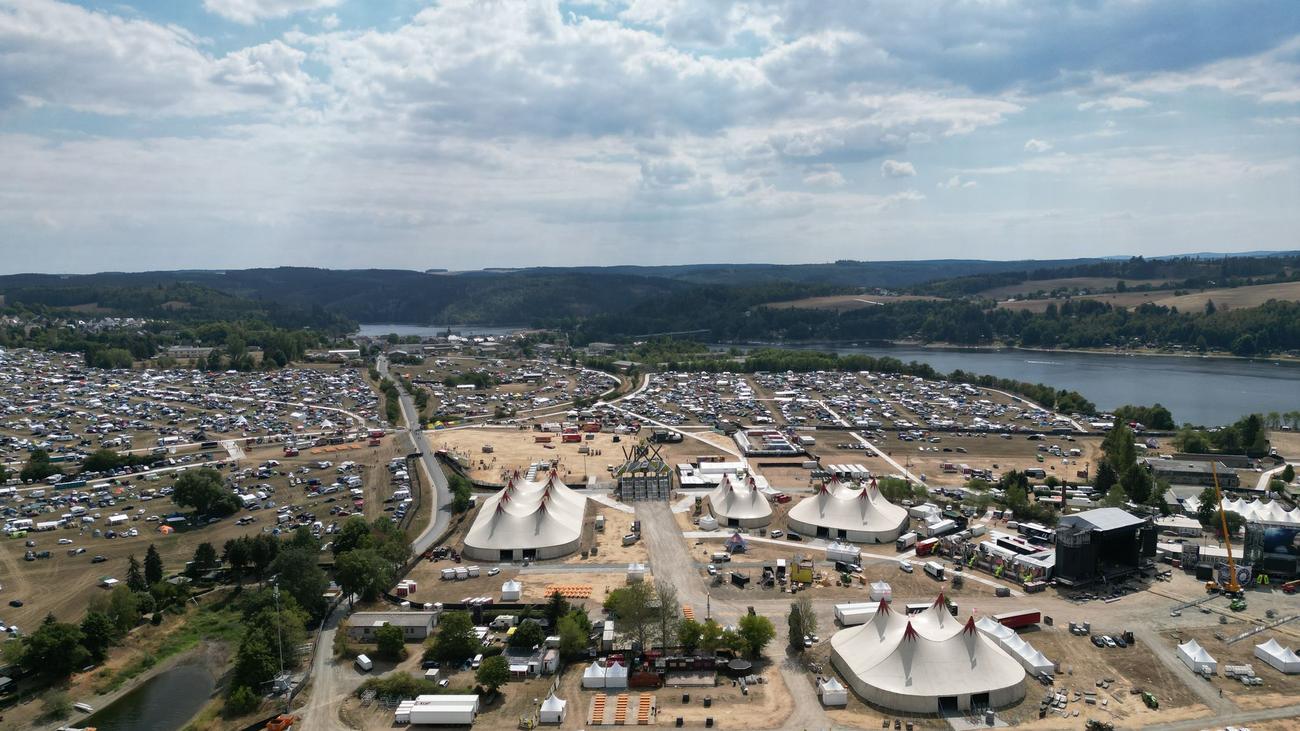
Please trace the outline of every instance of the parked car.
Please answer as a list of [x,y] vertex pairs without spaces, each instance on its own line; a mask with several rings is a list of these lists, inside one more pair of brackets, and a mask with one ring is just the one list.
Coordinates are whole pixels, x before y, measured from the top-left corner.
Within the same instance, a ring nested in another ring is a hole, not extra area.
[[106,557],[102,555],[97,555],[92,558],[92,564],[102,563],[107,561]]
[[1091,642],[1096,646],[1100,648],[1104,648],[1105,644],[1101,637],[1094,634],[1091,638]]

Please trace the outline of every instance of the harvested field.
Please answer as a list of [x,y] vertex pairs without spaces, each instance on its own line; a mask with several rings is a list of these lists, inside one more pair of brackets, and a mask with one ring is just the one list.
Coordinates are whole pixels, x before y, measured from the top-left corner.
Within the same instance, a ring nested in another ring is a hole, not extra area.
[[1095,292],[1115,289],[1119,281],[1124,281],[1129,288],[1144,284],[1155,286],[1168,282],[1164,279],[1148,280],[1121,279],[1112,277],[1069,277],[1063,278],[1029,280],[1019,283],[982,290],[978,295],[1000,300],[1022,294],[1030,294],[1041,291],[1048,292],[1065,289],[1079,291],[1086,290]]
[[[1167,297],[1172,293],[1168,291],[1155,291],[1151,292],[1136,292],[1114,293],[1094,295],[1085,295],[1071,298],[1075,300],[1091,300],[1107,303],[1114,307],[1125,308],[1133,308],[1146,303],[1158,302],[1162,298]],[[1006,309],[1019,310],[1024,310],[1037,313],[1045,311],[1049,304],[1056,304],[1059,308],[1068,298],[1045,298],[998,302],[998,307]]]
[[1214,289],[1178,296],[1167,296],[1157,301],[1159,305],[1176,307],[1181,311],[1200,311],[1204,309],[1207,302],[1212,300],[1217,307],[1246,308],[1259,306],[1270,300],[1293,301],[1300,301],[1300,282],[1285,282],[1229,288]]
[[900,302],[917,301],[937,301],[943,298],[929,296],[907,295],[886,295],[855,294],[851,295],[841,295],[814,297],[797,300],[768,303],[762,306],[777,309],[817,309],[841,312]]

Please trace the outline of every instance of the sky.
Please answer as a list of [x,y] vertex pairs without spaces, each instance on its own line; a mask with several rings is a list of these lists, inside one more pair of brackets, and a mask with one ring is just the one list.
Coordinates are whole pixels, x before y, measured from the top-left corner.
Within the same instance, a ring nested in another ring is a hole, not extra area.
[[953,0],[878,2],[859,0],[444,0],[141,0],[113,3],[0,0],[0,272],[78,272],[278,266],[440,268],[961,258],[1015,259],[1300,249],[1300,11],[1293,0],[1079,0]]

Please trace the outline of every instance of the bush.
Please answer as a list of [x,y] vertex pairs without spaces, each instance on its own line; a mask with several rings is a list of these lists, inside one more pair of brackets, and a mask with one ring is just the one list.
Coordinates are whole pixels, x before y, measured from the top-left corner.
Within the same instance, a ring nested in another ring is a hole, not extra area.
[[42,700],[42,719],[53,720],[63,719],[69,716],[72,710],[72,705],[66,693],[62,692],[53,692],[46,695]]
[[418,678],[408,673],[395,672],[384,676],[368,678],[357,690],[357,694],[361,695],[365,690],[374,690],[377,695],[393,697],[413,698],[419,695],[440,693],[441,689],[436,682]]
[[262,700],[247,686],[242,685],[233,689],[226,702],[226,709],[229,715],[235,716],[248,714],[257,708]]

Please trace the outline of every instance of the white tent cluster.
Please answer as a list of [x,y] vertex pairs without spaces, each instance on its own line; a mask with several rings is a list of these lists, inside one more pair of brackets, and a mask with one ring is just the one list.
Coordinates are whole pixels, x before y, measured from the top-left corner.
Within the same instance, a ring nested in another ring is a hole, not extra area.
[[626,688],[628,684],[628,671],[626,667],[615,661],[606,666],[602,666],[599,661],[595,661],[584,671],[582,683],[584,689],[598,689],[609,688],[613,689]]
[[1025,692],[1023,681],[1027,673],[1018,661],[978,630],[973,617],[963,624],[951,615],[941,594],[930,608],[911,617],[893,611],[883,600],[874,615],[864,624],[839,631],[832,638],[832,662],[857,695],[874,704],[900,712],[935,713],[945,701],[964,711],[974,704],[1000,708],[1023,699]]
[[1285,674],[1300,674],[1300,655],[1271,638],[1266,642],[1256,645],[1254,649],[1254,655],[1272,667]]
[[892,504],[882,496],[874,479],[865,487],[838,481],[823,484],[813,496],[807,497],[791,509],[788,516],[788,523],[793,530],[810,535],[827,536],[862,543],[892,543],[907,526],[908,516],[906,509]]
[[761,527],[770,524],[772,513],[772,508],[769,502],[759,489],[753,476],[742,479],[726,473],[717,487],[708,495],[711,512],[721,526],[732,527]]
[[1180,659],[1194,672],[1205,670],[1212,674],[1217,673],[1217,662],[1195,639],[1191,639],[1186,642],[1177,646],[1177,652]]
[[1013,630],[988,617],[981,617],[975,624],[976,628],[991,639],[1007,652],[1014,657],[1029,671],[1037,675],[1054,674],[1056,665],[1042,653],[1021,637]]
[[560,557],[576,551],[579,547],[587,499],[566,486],[553,473],[546,481],[529,481],[516,473],[507,482],[504,488],[485,500],[465,539],[465,556],[487,560],[515,560],[527,557],[541,559]]
[[[1263,501],[1255,499],[1249,501],[1242,499],[1224,499],[1223,506],[1225,511],[1238,513],[1248,522],[1270,523],[1281,525],[1291,525],[1300,526],[1300,506],[1288,511],[1275,501]],[[1190,515],[1195,515],[1200,505],[1198,497],[1190,497],[1183,500],[1183,506],[1186,513]]]

